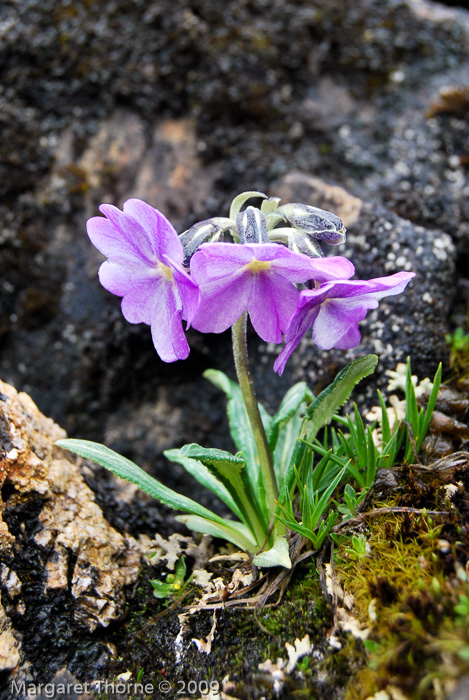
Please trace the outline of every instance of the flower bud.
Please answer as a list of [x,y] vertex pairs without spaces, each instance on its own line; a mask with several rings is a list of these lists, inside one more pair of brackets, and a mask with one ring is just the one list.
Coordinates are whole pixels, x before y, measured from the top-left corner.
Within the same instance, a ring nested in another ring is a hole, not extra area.
[[283,214],[286,219],[294,228],[319,240],[321,240],[331,245],[338,245],[344,242],[346,237],[346,230],[341,219],[332,213],[315,207],[298,203],[291,203],[279,207],[277,211]]
[[318,241],[312,237],[296,230],[289,236],[289,248],[294,252],[306,255],[313,258],[324,257],[324,253]]
[[234,228],[235,223],[231,219],[220,217],[215,217],[194,224],[191,228],[179,235],[179,237],[184,249],[184,266],[188,267],[192,256],[195,253],[202,243],[207,242],[219,234],[220,235],[226,231]]
[[236,220],[241,244],[268,243],[269,239],[267,233],[267,225],[265,215],[257,208],[249,206],[242,212],[238,214]]

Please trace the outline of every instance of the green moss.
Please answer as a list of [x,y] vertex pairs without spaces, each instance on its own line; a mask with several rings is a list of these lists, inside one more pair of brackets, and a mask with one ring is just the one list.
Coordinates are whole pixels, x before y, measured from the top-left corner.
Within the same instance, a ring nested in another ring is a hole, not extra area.
[[451,334],[447,334],[446,339],[450,352],[450,365],[453,372],[457,378],[463,378],[469,376],[469,334],[465,333],[464,329],[459,327]]
[[469,660],[466,656],[469,645],[469,633],[464,615],[465,596],[469,590],[467,577],[444,573],[441,536],[443,526],[430,518],[416,517],[405,523],[405,517],[387,515],[380,520],[370,522],[367,537],[372,551],[368,557],[359,561],[346,556],[344,547],[338,558],[337,573],[346,593],[354,598],[354,613],[363,627],[370,627],[370,637],[364,642],[350,638],[339,656],[345,656],[356,669],[346,689],[345,700],[364,700],[380,690],[396,686],[409,700],[435,700],[441,688],[448,690],[452,682],[469,671]]

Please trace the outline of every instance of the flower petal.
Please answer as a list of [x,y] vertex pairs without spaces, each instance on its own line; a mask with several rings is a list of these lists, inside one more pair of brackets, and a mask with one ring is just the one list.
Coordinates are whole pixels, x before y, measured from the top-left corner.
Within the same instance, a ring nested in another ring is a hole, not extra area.
[[328,350],[332,348],[347,349],[354,347],[360,343],[361,337],[358,327],[358,322],[364,319],[369,309],[378,308],[378,301],[370,297],[361,297],[354,299],[329,299],[320,307],[319,312],[313,326],[313,340],[322,350]]
[[156,268],[150,268],[140,260],[134,260],[127,258],[121,258],[114,257],[101,264],[99,271],[99,280],[103,287],[113,294],[119,296],[123,296],[133,290],[143,282],[153,280],[157,278]]
[[124,318],[130,323],[144,323],[150,325],[153,311],[159,292],[159,280],[154,279],[134,286],[134,288],[123,297],[121,304],[121,308]]
[[240,275],[231,278],[229,286],[222,280],[213,283],[208,287],[201,288],[199,306],[197,312],[192,320],[192,326],[202,332],[220,333],[226,330],[234,324],[246,308],[251,294],[252,286],[250,277],[246,275]]
[[152,241],[137,220],[134,219],[123,212],[113,205],[102,204],[99,208],[120,235],[122,243],[126,250],[130,249],[140,258],[149,264],[153,264],[158,259],[155,253],[155,248]]
[[191,274],[196,282],[201,286],[213,281],[226,279],[233,275],[237,274],[240,268],[246,265],[254,259],[250,246],[227,243],[207,243],[202,245],[198,251],[192,257],[190,266]]
[[90,218],[87,222],[87,233],[93,245],[103,254],[107,257],[119,256],[122,257],[128,257],[136,261],[140,261],[147,264],[146,258],[140,254],[134,243],[124,235],[121,230],[115,227],[113,223],[106,218],[98,216]]
[[157,353],[165,363],[187,358],[190,351],[182,325],[181,312],[181,302],[173,283],[166,280],[160,287],[152,313],[151,322],[152,339]]
[[365,318],[368,310],[377,308],[380,298],[401,293],[415,273],[400,272],[390,276],[368,280],[341,280],[328,282],[313,290],[304,290],[300,292],[296,311],[292,317],[285,337],[286,345],[274,363],[274,370],[282,374],[288,359],[309,328],[313,327],[313,340],[321,349],[328,350],[334,347],[341,349],[349,349],[359,344],[361,339],[358,323]]
[[375,278],[368,281],[370,287],[370,291],[377,300],[387,296],[396,295],[402,293],[411,279],[416,276],[414,272],[406,272],[402,271],[386,277]]
[[320,282],[325,282],[333,280],[348,280],[355,272],[355,268],[352,262],[343,256],[333,256],[331,257],[327,257],[310,259],[311,265],[314,269],[314,273],[311,277]]
[[249,314],[254,328],[260,337],[266,342],[278,343],[282,342],[282,332],[286,331],[291,317],[295,310],[299,292],[295,287],[282,276],[273,272],[265,272],[252,276],[253,287],[248,305]]
[[167,254],[177,262],[182,264],[183,256],[183,248],[176,231],[167,218],[159,211],[140,199],[129,199],[124,203],[123,208],[124,213],[138,223],[145,233],[158,260],[162,260],[163,255]]
[[166,264],[171,267],[176,285],[182,301],[182,317],[187,320],[189,327],[198,308],[199,300],[199,287],[195,281],[181,265],[179,265],[167,255],[162,256]]
[[253,244],[245,246],[251,250],[254,258],[261,261],[272,261],[272,270],[294,283],[304,282],[312,278],[311,260],[306,256],[295,252],[278,243],[269,243],[265,244]]
[[319,312],[319,306],[308,305],[302,307],[298,306],[294,314],[291,319],[286,336],[286,342],[285,346],[275,361],[273,369],[281,376],[289,358],[299,344],[303,337],[313,324]]

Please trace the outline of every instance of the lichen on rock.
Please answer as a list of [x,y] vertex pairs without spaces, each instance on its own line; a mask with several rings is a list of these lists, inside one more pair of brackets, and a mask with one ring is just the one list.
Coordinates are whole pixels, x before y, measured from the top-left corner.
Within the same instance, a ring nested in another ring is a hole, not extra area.
[[105,627],[122,616],[124,609],[124,588],[136,580],[140,570],[141,545],[128,534],[120,534],[108,524],[80,472],[80,460],[71,461],[68,454],[54,445],[54,441],[64,437],[64,431],[51,420],[42,415],[28,395],[0,382],[0,468],[2,489],[0,554],[1,568],[0,584],[3,592],[5,608],[1,618],[0,658],[3,670],[10,669],[28,659],[21,652],[21,637],[41,627],[35,624],[55,596],[66,602],[62,614],[67,617],[67,625],[94,631],[98,626]]

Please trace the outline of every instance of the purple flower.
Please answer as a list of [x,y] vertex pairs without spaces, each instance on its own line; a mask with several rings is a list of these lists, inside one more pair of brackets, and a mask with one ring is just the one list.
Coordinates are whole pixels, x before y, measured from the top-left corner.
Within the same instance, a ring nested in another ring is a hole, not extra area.
[[357,280],[339,280],[328,282],[313,290],[300,291],[297,307],[291,319],[286,335],[286,345],[276,360],[273,369],[281,375],[290,356],[308,330],[312,327],[313,341],[324,351],[332,348],[347,349],[354,347],[360,343],[361,337],[358,326],[359,321],[364,320],[368,310],[378,308],[378,300],[384,297],[401,293],[415,274],[411,272],[400,272],[390,276],[372,279],[367,281]]
[[191,274],[200,289],[200,302],[198,310],[192,321],[192,326],[202,332],[219,333],[230,328],[247,308],[256,333],[265,341],[278,343],[282,341],[282,333],[286,331],[290,319],[296,307],[299,293],[293,283],[301,283],[313,279],[323,282],[333,279],[350,277],[354,272],[354,265],[345,258],[337,257],[313,259],[296,253],[277,243],[254,243],[248,244],[208,243],[201,246],[191,259]]
[[152,337],[155,348],[162,360],[170,362],[188,357],[189,349],[182,326],[182,318],[190,322],[198,303],[198,287],[182,267],[183,257],[183,248],[175,230],[163,214],[141,200],[129,199],[123,204],[123,212],[111,205],[104,204],[99,207],[106,218],[94,217],[87,221],[87,231],[93,245],[109,259],[100,266],[99,279],[104,288],[122,298],[122,313],[129,323],[145,323],[151,326]]

